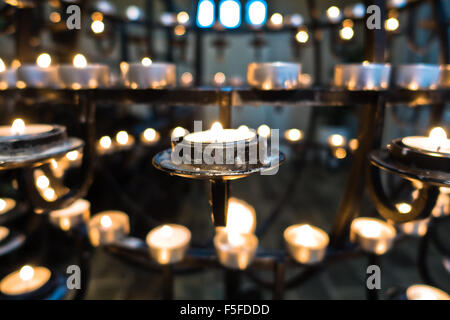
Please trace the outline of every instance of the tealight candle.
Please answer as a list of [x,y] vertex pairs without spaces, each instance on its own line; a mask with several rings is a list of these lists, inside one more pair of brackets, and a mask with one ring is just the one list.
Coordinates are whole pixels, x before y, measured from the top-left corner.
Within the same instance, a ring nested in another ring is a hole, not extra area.
[[127,150],[131,148],[134,145],[135,141],[133,136],[129,135],[127,131],[122,130],[117,133],[115,138],[116,146],[118,149],[123,150]]
[[445,292],[437,288],[427,285],[419,284],[417,285],[413,285],[407,288],[406,295],[407,299],[410,300],[450,300],[450,296]]
[[439,85],[440,71],[441,71],[439,65],[425,64],[411,64],[409,65],[398,65],[394,67],[394,75],[393,80],[396,86],[407,89],[411,90],[428,89],[434,89]]
[[135,89],[144,89],[148,88],[157,89],[161,89],[176,86],[176,68],[174,64],[168,63],[153,63],[150,58],[146,57],[142,59],[141,63],[130,63],[122,62],[120,66],[123,79],[125,86]]
[[1,58],[0,60],[0,90],[4,90],[10,87],[14,87],[16,83],[16,70],[12,68],[8,69],[7,69],[5,64]]
[[314,264],[322,261],[325,255],[327,246],[329,242],[329,238],[326,232],[316,227],[306,224],[301,225],[293,225],[287,228],[284,232],[284,239],[286,243],[288,251],[293,258],[298,262],[304,264]]
[[0,243],[9,236],[10,232],[8,228],[1,226],[0,227]]
[[223,129],[222,125],[218,122],[214,122],[210,130],[195,132],[188,134],[184,138],[184,140],[190,143],[221,143],[232,142],[247,141],[252,139],[256,137],[256,133],[250,130],[228,129]]
[[113,243],[123,238],[129,234],[129,219],[126,213],[119,211],[105,211],[97,214],[92,217],[89,222],[89,237],[91,242],[93,246],[96,246]]
[[303,139],[303,133],[301,130],[294,128],[293,128],[285,131],[284,136],[287,141],[292,142],[297,142]]
[[58,66],[58,73],[59,79],[63,88],[69,88],[77,90],[77,89],[90,88],[107,87],[109,83],[109,69],[107,65],[101,64],[88,64],[86,58],[81,54],[76,54],[73,59],[73,65],[65,64]]
[[301,68],[302,68],[301,64],[296,63],[278,62],[257,63],[253,62],[248,65],[247,70],[247,81],[250,86],[258,89],[265,90],[295,89],[300,86]]
[[155,129],[151,128],[148,128],[142,132],[141,137],[141,143],[148,146],[156,144],[159,140],[160,138],[160,134]]
[[90,214],[90,202],[83,199],[79,199],[69,206],[68,207],[53,211],[50,212],[49,217],[51,223],[65,231],[67,231],[81,224],[85,223],[89,220]]
[[219,229],[214,238],[214,243],[217,255],[220,263],[227,268],[243,270],[246,269],[253,260],[255,256],[258,245],[258,239],[253,233],[241,233],[224,228]]
[[16,202],[14,199],[8,198],[0,198],[0,215],[4,214],[10,211],[16,207]]
[[0,140],[8,139],[9,140],[14,139],[14,140],[22,138],[24,136],[36,135],[50,132],[55,128],[51,125],[41,124],[30,124],[26,125],[22,119],[15,119],[11,126],[0,126]]
[[10,296],[18,296],[32,293],[38,290],[48,283],[51,277],[51,271],[44,267],[32,267],[28,265],[24,265],[21,269],[10,274],[1,280],[0,285],[0,291],[3,295]]
[[17,71],[17,78],[18,80],[16,85],[18,88],[33,87],[39,88],[50,87],[58,87],[59,82],[58,77],[57,69],[55,66],[51,66],[51,57],[48,53],[44,53],[39,55],[36,61],[36,65],[32,65],[26,64],[19,67]]
[[450,154],[450,139],[447,139],[447,135],[444,129],[440,127],[434,127],[430,132],[429,137],[417,136],[406,137],[402,139],[402,143],[407,146],[413,148],[429,152],[443,153]]
[[378,219],[361,217],[353,220],[350,230],[350,242],[358,243],[363,250],[380,255],[386,253],[391,247],[396,236],[396,232],[394,227],[383,221]]
[[104,136],[99,139],[98,144],[97,150],[100,155],[108,153],[110,153],[114,150],[114,146],[112,140],[109,136]]
[[190,243],[191,237],[191,232],[185,226],[174,224],[164,224],[166,225],[158,226],[149,232],[146,238],[146,242],[149,248],[151,257],[160,264],[172,264],[183,260]]

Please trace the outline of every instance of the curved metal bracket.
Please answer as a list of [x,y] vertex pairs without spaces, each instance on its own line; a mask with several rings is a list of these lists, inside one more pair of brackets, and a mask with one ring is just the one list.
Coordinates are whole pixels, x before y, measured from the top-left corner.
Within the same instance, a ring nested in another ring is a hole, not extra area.
[[[30,167],[24,168],[20,177],[20,181],[32,205],[35,209],[46,210],[56,210],[67,206],[86,195],[93,180],[95,166],[96,152],[95,125],[95,104],[85,95],[79,97],[81,100],[79,105],[83,108],[81,117],[84,127],[83,133],[85,143],[81,168],[82,173],[80,179],[81,183],[54,201],[49,201],[43,198],[35,186],[34,175],[34,170],[37,168]],[[51,172],[51,170],[46,170],[47,174]]]
[[371,164],[368,168],[368,180],[367,182],[369,194],[376,207],[379,214],[386,219],[396,222],[407,222],[412,220],[425,218],[429,216],[435,205],[439,192],[439,187],[426,184],[420,189],[417,197],[412,205],[412,210],[408,213],[400,213],[386,193],[382,184],[380,171],[381,169]]

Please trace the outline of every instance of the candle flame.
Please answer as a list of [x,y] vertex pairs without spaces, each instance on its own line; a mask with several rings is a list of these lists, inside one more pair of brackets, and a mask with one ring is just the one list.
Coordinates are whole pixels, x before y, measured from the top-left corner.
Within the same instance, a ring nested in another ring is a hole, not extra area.
[[129,137],[127,132],[125,131],[119,131],[116,135],[116,140],[120,145],[124,145],[128,143]]
[[409,204],[404,202],[396,204],[396,206],[397,210],[402,214],[406,214],[411,212],[412,208],[413,207]]
[[244,201],[233,197],[230,198],[228,203],[227,220],[226,228],[230,231],[240,233],[253,233],[255,228],[256,216],[255,209],[250,205]]
[[267,138],[270,135],[271,131],[270,127],[268,125],[264,124],[260,126],[259,126],[257,130],[257,132],[259,136]]
[[4,62],[0,57],[0,72],[4,72],[6,69],[6,67]]
[[342,135],[336,134],[334,134],[330,136],[328,140],[331,146],[337,147],[342,146],[345,144],[345,139]]
[[50,182],[47,176],[43,175],[40,175],[36,180],[36,186],[40,189],[45,189],[49,187],[50,183]]
[[3,211],[6,207],[6,202],[5,200],[0,198],[0,211]]
[[87,61],[84,55],[82,54],[76,54],[73,59],[73,65],[77,68],[85,68],[87,65]]
[[223,129],[223,128],[220,122],[217,121],[213,123],[211,127],[211,131],[214,133],[220,133]]
[[157,136],[157,131],[155,129],[151,128],[147,128],[143,133],[143,136],[145,140],[151,142],[156,140]]
[[171,136],[173,139],[183,137],[187,134],[187,130],[182,127],[178,126],[172,130]]
[[110,137],[108,136],[104,136],[100,138],[99,142],[100,146],[104,149],[109,149],[111,147],[112,143],[112,141]]
[[22,119],[18,118],[13,121],[11,128],[11,134],[14,135],[21,135],[25,133],[25,123]]
[[150,66],[152,64],[152,60],[148,57],[144,57],[141,61],[142,65],[146,67]]
[[160,230],[159,232],[162,237],[167,239],[171,237],[172,236],[174,232],[173,233],[173,228],[168,225],[163,225]]
[[106,228],[110,228],[112,225],[112,221],[110,217],[111,216],[105,215],[100,219],[100,223],[102,227]]
[[285,132],[285,138],[290,141],[295,142],[300,140],[303,138],[303,134],[301,130],[294,128],[292,129],[290,129]]
[[32,267],[28,265],[24,265],[20,270],[19,274],[20,278],[24,281],[28,281],[32,279],[34,276],[34,271],[33,267]]
[[39,55],[36,61],[37,65],[42,68],[47,68],[50,66],[51,62],[51,56],[47,53],[43,53]]
[[227,235],[229,244],[236,247],[238,246],[242,246],[245,242],[245,238],[238,232],[234,232],[234,231],[232,232],[228,232]]
[[300,245],[307,247],[313,247],[318,245],[318,242],[315,236],[315,234],[313,228],[308,224],[304,224],[297,228],[295,237],[294,242]]
[[429,138],[431,142],[435,147],[437,151],[447,143],[447,135],[445,130],[441,127],[435,127],[430,131]]
[[364,224],[361,224],[361,232],[365,237],[372,238],[377,238],[381,235],[382,229],[382,228],[381,224],[377,221],[369,220],[371,221],[364,221]]

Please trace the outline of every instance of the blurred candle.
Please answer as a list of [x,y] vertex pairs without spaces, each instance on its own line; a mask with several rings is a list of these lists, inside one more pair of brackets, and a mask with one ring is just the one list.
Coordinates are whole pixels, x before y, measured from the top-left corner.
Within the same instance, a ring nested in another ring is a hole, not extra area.
[[407,288],[406,295],[407,299],[410,300],[450,300],[450,296],[445,292],[437,288],[427,285],[419,284],[417,285],[413,285]]
[[447,139],[447,135],[445,130],[440,127],[434,127],[430,132],[429,137],[417,136],[406,137],[402,139],[402,143],[407,146],[413,148],[429,152],[433,152],[450,153],[450,139]]
[[305,224],[301,225],[293,225],[287,228],[284,232],[284,239],[286,243],[288,251],[293,258],[298,262],[304,264],[312,264],[317,263],[323,260],[329,240],[328,234],[319,228]]
[[69,206],[58,210],[51,211],[49,215],[50,222],[54,225],[65,231],[69,230],[88,221],[90,216],[90,202],[84,199],[79,199]]
[[146,242],[149,247],[151,257],[160,264],[169,264],[181,261],[184,257],[190,243],[191,237],[191,232],[185,226],[174,224],[166,224],[155,228],[149,232],[146,238]]
[[0,243],[5,239],[7,238],[10,233],[9,229],[5,227],[1,226],[0,227]]
[[44,267],[32,267],[28,265],[24,265],[21,269],[10,274],[0,281],[0,292],[5,295],[10,296],[16,296],[31,293],[39,289],[45,285],[50,279],[51,275],[51,271]]
[[92,217],[89,222],[89,237],[91,242],[93,246],[98,246],[100,245],[113,243],[124,238],[125,236],[129,234],[129,219],[126,213],[119,211],[105,211],[97,214]]
[[152,145],[156,144],[159,140],[160,138],[160,134],[153,128],[148,128],[144,130],[141,135],[141,142],[146,145]]
[[8,198],[0,198],[0,215],[8,212],[15,208],[16,204],[16,202],[14,199]]
[[367,218],[361,217],[353,220],[350,230],[350,238],[351,242],[358,243],[363,250],[380,255],[386,253],[391,247],[395,238],[396,234],[395,228],[387,223],[381,220],[373,218]]

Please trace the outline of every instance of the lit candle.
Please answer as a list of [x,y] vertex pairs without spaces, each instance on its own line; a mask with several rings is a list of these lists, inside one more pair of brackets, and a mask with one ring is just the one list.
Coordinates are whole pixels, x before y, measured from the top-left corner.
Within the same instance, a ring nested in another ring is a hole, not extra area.
[[232,197],[228,201],[228,207],[226,223],[226,228],[235,232],[242,233],[254,233],[256,226],[256,213],[254,208],[246,202],[240,199]]
[[363,250],[380,255],[386,253],[391,247],[395,238],[396,234],[395,228],[391,225],[381,220],[373,218],[367,218],[361,217],[353,220],[350,231],[350,238],[351,242],[358,243]]
[[427,285],[419,284],[417,285],[413,285],[407,288],[406,295],[407,299],[410,300],[450,300],[450,296],[445,292],[437,288]]
[[62,87],[77,90],[87,88],[107,87],[109,84],[109,66],[102,64],[88,64],[87,60],[83,54],[78,53],[74,56],[72,65],[68,64],[58,65],[58,75]]
[[53,130],[54,126],[43,124],[31,124],[25,125],[25,122],[21,119],[15,119],[11,126],[0,126],[0,141],[5,139],[5,138],[9,140],[14,139],[19,139],[25,136],[36,135],[47,133]]
[[99,154],[111,153],[114,149],[114,146],[112,140],[109,136],[104,136],[99,139],[97,150]]
[[285,131],[284,136],[287,141],[292,142],[297,142],[303,139],[303,133],[301,130],[294,128],[293,128]]
[[142,132],[141,137],[141,143],[148,146],[154,145],[159,141],[160,137],[160,136],[159,132],[152,128],[148,128]]
[[252,139],[256,137],[256,133],[251,130],[227,129],[223,129],[222,125],[218,122],[214,122],[210,130],[195,132],[188,134],[184,137],[184,141],[191,143],[223,143],[232,142],[247,141]]
[[96,246],[113,243],[124,238],[125,236],[129,234],[129,219],[126,213],[119,211],[105,211],[95,215],[90,219],[89,224],[89,237],[91,242],[93,246]]
[[444,129],[440,127],[434,127],[430,132],[429,137],[417,136],[406,137],[402,139],[402,143],[407,146],[413,148],[429,152],[443,153],[450,154],[450,139],[447,139],[447,135]]
[[8,237],[10,233],[9,229],[5,227],[1,226],[0,227],[0,243]]
[[36,65],[25,64],[20,66],[17,71],[17,80],[16,86],[21,89],[28,87],[35,87],[39,88],[48,87],[58,87],[59,85],[57,68],[51,65],[52,60],[50,55],[47,53],[42,53],[37,57],[36,61]]
[[126,86],[135,89],[144,89],[148,88],[157,89],[162,89],[176,86],[176,68],[174,64],[168,63],[154,63],[149,57],[144,57],[140,63],[131,63],[121,62],[120,67],[123,81]]
[[214,242],[218,258],[221,264],[229,268],[243,270],[251,263],[256,253],[258,242],[257,237],[253,234],[256,226],[256,213],[253,207],[244,201],[236,198],[230,198],[228,202],[227,221],[226,227],[217,227]]
[[129,135],[127,131],[122,130],[117,133],[115,139],[116,145],[118,148],[119,149],[123,150],[127,150],[131,148],[134,145],[135,141],[133,136]]
[[0,59],[0,90],[4,90],[10,87],[16,86],[15,85],[17,80],[16,79],[16,70],[13,68],[7,69],[5,64],[1,58]]
[[146,237],[146,242],[149,248],[151,257],[160,264],[170,264],[182,261],[190,244],[191,236],[191,232],[185,226],[174,224],[164,224],[166,225],[159,226],[151,230]]
[[81,224],[85,223],[89,220],[90,214],[90,202],[83,199],[79,199],[69,206],[65,208],[53,211],[50,212],[49,217],[51,223],[65,231],[67,231]]
[[0,285],[0,292],[7,296],[18,296],[32,293],[38,290],[48,283],[51,277],[51,271],[44,267],[32,267],[28,265],[24,265],[21,269],[10,274],[1,280]]
[[304,264],[312,264],[317,263],[323,260],[329,240],[327,233],[316,227],[305,224],[300,225],[293,225],[287,228],[284,232],[284,239],[286,243],[288,251],[293,258],[298,262]]
[[0,198],[0,215],[4,214],[10,211],[16,207],[16,202],[14,199],[8,198]]

